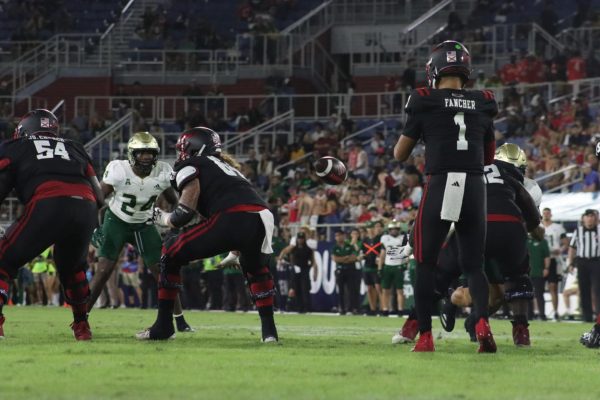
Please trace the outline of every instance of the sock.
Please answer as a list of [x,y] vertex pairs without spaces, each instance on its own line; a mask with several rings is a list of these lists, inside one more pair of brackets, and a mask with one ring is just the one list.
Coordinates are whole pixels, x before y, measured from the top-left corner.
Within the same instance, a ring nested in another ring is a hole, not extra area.
[[4,304],[8,301],[8,297],[9,287],[10,278],[8,274],[4,269],[0,268],[0,316],[2,316],[2,309]]
[[87,320],[87,314],[88,310],[87,303],[90,293],[89,285],[84,271],[80,271],[65,277],[63,285],[65,289],[64,291],[66,300],[71,306],[75,322],[79,322]]
[[435,272],[435,266],[427,263],[418,263],[416,271],[415,298],[415,307],[419,325],[419,332],[422,333],[432,330],[432,302],[434,294]]
[[486,277],[482,270],[479,268],[469,272],[468,277],[468,284],[473,303],[473,312],[477,322],[481,318],[488,319],[489,284]]
[[173,316],[178,327],[187,325],[187,322],[186,322],[183,314],[179,314],[177,315],[173,315]]
[[173,316],[174,300],[159,299],[158,304],[158,310],[157,323],[164,323],[172,325]]
[[271,305],[269,306],[265,306],[257,307],[259,315],[261,320],[262,334],[263,339],[268,336],[273,336],[278,339],[277,331],[274,320],[274,315],[273,306]]
[[519,325],[523,325],[527,327],[529,326],[527,318],[525,315],[519,314],[520,315],[515,315],[514,319],[512,322],[513,326]]

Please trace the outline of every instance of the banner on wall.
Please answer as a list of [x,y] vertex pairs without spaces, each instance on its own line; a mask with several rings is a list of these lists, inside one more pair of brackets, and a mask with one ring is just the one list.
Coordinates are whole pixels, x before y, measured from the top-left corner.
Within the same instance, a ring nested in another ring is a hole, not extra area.
[[[314,280],[311,273],[311,304],[314,311],[321,312],[329,312],[337,310],[338,304],[338,297],[335,272],[336,266],[332,256],[334,246],[335,242],[320,241],[315,256],[318,271],[317,278]],[[411,284],[409,271],[407,271],[404,278],[405,309],[411,307],[413,303],[413,288]],[[360,288],[361,304],[366,301],[366,287],[361,278]],[[287,293],[288,287],[286,283],[279,281],[279,291],[281,295]],[[360,263],[357,263],[357,269],[361,269]]]

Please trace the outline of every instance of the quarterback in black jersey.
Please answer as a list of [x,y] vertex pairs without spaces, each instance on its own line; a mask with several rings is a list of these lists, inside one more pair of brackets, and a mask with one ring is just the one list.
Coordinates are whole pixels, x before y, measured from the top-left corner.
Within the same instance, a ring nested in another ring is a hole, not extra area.
[[7,229],[6,233],[0,240],[0,338],[4,337],[2,307],[7,300],[9,282],[16,277],[17,270],[52,245],[55,263],[66,300],[71,305],[74,317],[72,328],[76,340],[90,340],[92,336],[86,315],[87,311],[86,303],[89,295],[89,287],[86,277],[88,244],[97,221],[97,206],[104,202],[99,183],[89,157],[81,144],[59,137],[59,125],[56,116],[48,110],[36,109],[26,114],[19,123],[12,139],[0,145],[0,203],[14,189],[21,203],[25,205],[24,213]]
[[486,191],[483,179],[483,166],[492,163],[495,149],[493,119],[497,113],[497,104],[491,91],[468,91],[463,89],[471,74],[471,61],[469,52],[462,44],[455,41],[446,41],[435,47],[426,66],[426,71],[429,87],[413,90],[406,105],[407,120],[402,134],[394,149],[394,157],[401,162],[407,160],[416,143],[421,139],[425,144],[425,170],[427,178],[414,229],[414,253],[418,264],[416,273],[415,297],[420,336],[413,351],[435,351],[431,331],[432,300],[434,293],[435,267],[440,249],[453,221],[459,245],[459,262],[468,278],[474,305],[474,313],[477,317],[477,332],[480,345],[479,352],[496,352],[496,347],[488,321],[488,282],[482,270],[486,231]]
[[273,217],[267,205],[247,179],[239,172],[237,163],[222,151],[219,135],[208,128],[196,127],[183,132],[177,142],[178,159],[175,165],[173,185],[180,194],[179,205],[171,214],[155,208],[155,223],[173,228],[183,228],[198,214],[205,218],[203,222],[183,229],[178,235],[165,241],[161,261],[161,274],[159,284],[159,307],[157,319],[153,326],[137,335],[140,340],[162,340],[170,338],[174,333],[172,318],[174,299],[181,284],[180,268],[191,261],[207,258],[233,250],[241,251],[240,264],[249,284],[250,291],[261,318],[263,342],[276,342],[278,338],[273,315],[274,283],[268,267],[272,249]]

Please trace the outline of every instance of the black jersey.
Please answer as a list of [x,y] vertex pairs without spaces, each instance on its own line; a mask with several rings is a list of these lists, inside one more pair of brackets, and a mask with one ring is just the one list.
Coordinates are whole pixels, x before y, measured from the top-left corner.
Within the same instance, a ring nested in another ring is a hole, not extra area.
[[37,197],[80,196],[91,200],[95,199],[89,180],[95,173],[88,155],[81,144],[67,139],[53,136],[31,135],[7,141],[0,145],[0,171],[7,172],[11,180],[10,186],[15,188],[19,200],[23,203],[28,203],[35,194]]
[[524,178],[522,172],[513,165],[504,161],[494,160],[493,164],[485,166],[485,177],[487,192],[487,214],[492,214],[509,215],[521,218],[522,213],[517,203],[516,194],[516,182],[523,184]]
[[172,182],[176,190],[181,192],[186,183],[194,179],[199,179],[200,185],[200,196],[198,200],[197,211],[203,216],[208,218],[216,213],[233,207],[237,205],[256,205],[268,208],[268,206],[248,180],[237,170],[216,156],[198,156],[176,163],[174,168],[175,176]]
[[407,120],[402,134],[416,140],[422,139],[426,147],[426,158],[425,173],[432,174],[451,172],[483,173],[485,144],[494,141],[493,119],[498,111],[497,104],[492,93],[488,91],[444,89],[429,89],[423,88],[412,91],[405,108]]
[[382,249],[381,236],[379,235],[374,238],[368,237],[362,240],[362,249],[364,256],[364,268],[377,269],[377,260]]

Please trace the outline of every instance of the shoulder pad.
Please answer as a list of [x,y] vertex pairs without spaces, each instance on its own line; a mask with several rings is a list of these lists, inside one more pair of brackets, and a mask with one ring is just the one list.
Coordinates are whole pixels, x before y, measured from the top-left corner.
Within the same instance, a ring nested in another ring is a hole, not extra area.
[[416,113],[422,109],[422,97],[428,96],[430,94],[430,90],[426,88],[420,88],[412,90],[405,106],[405,111],[408,113]]
[[538,206],[539,207],[541,203],[542,199],[542,191],[540,187],[536,181],[532,179],[525,177],[524,180],[524,185],[527,190],[533,199],[537,207]]
[[494,92],[490,90],[475,90],[473,92],[478,101],[479,105],[477,108],[482,112],[489,114],[493,119],[498,113],[498,105],[496,101]]
[[185,184],[194,179],[199,175],[199,170],[196,166],[188,165],[178,170],[175,176],[175,186],[176,190],[181,191]]
[[112,160],[107,166],[103,175],[103,182],[110,185],[114,186],[118,184],[126,178],[125,173],[121,165],[120,160]]

